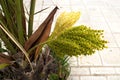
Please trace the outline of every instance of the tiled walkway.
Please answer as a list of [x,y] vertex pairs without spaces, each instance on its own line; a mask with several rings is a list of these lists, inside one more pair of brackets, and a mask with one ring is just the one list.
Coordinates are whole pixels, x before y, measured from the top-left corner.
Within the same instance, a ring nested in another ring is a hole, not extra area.
[[[81,13],[81,17],[79,21],[75,24],[78,25],[79,23],[79,25],[83,24],[91,27],[95,29],[101,29],[105,30],[105,35],[104,33],[105,39],[109,41],[108,46],[108,48],[101,51],[97,51],[94,55],[88,56],[86,56],[72,57],[69,62],[70,62],[71,70],[71,75],[69,79],[67,80],[120,80],[120,0],[38,0],[37,5],[38,6],[37,9],[40,10],[41,8],[41,4],[45,7],[53,5],[53,1],[62,7],[59,11],[67,10],[76,11],[80,11]],[[36,21],[36,22],[37,26],[39,24],[37,22],[41,22],[39,21],[43,19],[41,18],[44,16],[40,16],[35,19]],[[46,14],[47,12],[43,13]]]
[[76,58],[77,57],[72,57],[70,61],[71,65],[71,78],[70,76],[69,80],[120,80],[120,0],[71,0],[71,4],[70,5],[72,6],[72,10],[77,9],[75,10],[80,10],[82,14],[81,13],[81,18],[78,22],[77,24],[84,24],[89,26],[95,29],[101,29],[105,30],[105,35],[104,33],[105,39],[109,41],[108,46],[108,48],[101,51],[97,51],[94,55],[90,56],[80,56]]

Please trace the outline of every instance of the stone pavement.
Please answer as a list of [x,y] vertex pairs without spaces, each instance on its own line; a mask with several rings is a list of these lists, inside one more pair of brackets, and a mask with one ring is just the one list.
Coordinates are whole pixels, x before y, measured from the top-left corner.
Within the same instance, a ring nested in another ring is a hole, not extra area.
[[72,57],[69,62],[71,63],[71,75],[69,79],[67,80],[120,80],[120,0],[71,0],[71,4],[70,5],[72,6],[72,10],[76,9],[81,11],[81,17],[77,24],[83,24],[91,27],[95,29],[101,29],[105,30],[104,36],[106,37],[104,38],[110,42],[107,44],[108,48],[101,51],[97,51],[94,55],[90,56],[86,56]]
[[[58,15],[60,11],[61,12],[62,12],[66,10],[73,11],[79,11],[81,12],[81,16],[80,20],[75,24],[77,25],[81,25],[83,24],[93,28],[94,29],[102,29],[106,32],[104,32],[105,39],[109,41],[108,46],[108,48],[101,51],[98,51],[94,54],[90,56],[84,56],[72,57],[69,61],[71,68],[71,72],[70,76],[68,80],[120,80],[120,0],[38,0],[37,5],[36,11],[41,10],[39,9],[45,8],[51,6],[53,6],[54,3],[60,6],[61,7],[63,7],[58,10]],[[39,14],[35,15],[35,22],[37,22],[33,25],[37,25],[41,24],[38,22],[42,22],[45,17],[44,15],[48,14],[51,10],[46,10],[43,15]],[[43,6],[40,5],[42,4]],[[27,3],[26,4],[27,6]]]

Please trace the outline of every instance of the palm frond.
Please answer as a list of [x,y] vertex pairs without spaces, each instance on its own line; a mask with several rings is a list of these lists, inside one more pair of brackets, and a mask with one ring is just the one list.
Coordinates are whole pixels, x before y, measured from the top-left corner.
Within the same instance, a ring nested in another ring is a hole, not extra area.
[[[16,28],[15,30],[15,24],[13,23],[13,19],[12,19],[14,14],[13,11],[14,7],[12,10],[11,7],[13,6],[15,6],[11,4],[11,0],[0,0],[0,4],[2,8],[3,14],[5,17],[4,18],[6,19],[6,23],[4,24],[6,24],[8,29],[9,29],[12,34],[16,33],[15,32]],[[16,35],[14,35],[14,36],[15,36]]]
[[7,28],[3,27],[4,25],[3,26],[2,22],[0,22],[1,25],[2,24],[1,26],[0,24],[0,27],[5,33],[5,34],[9,35],[8,36],[16,45],[23,53],[28,61],[30,65],[32,70],[33,70],[33,68],[30,60],[28,56],[28,54],[21,44],[19,43],[15,37],[11,34]]
[[25,41],[24,35],[24,31],[25,32],[23,28],[22,21],[22,11],[23,13],[22,9],[23,9],[21,0],[15,0],[16,10],[16,21],[19,34],[18,35],[19,41],[23,46]]
[[0,29],[0,37],[5,44],[6,48],[7,48],[9,53],[12,54],[16,54],[17,52],[16,48],[14,48],[14,44],[12,44],[7,35]]

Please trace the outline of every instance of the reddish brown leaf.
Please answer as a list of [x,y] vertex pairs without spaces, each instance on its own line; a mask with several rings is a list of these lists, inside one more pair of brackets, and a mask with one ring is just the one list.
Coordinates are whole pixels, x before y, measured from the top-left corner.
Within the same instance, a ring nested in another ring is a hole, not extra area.
[[[41,43],[45,42],[48,38],[51,30],[51,27],[53,20],[54,17],[52,17],[50,21],[47,23],[46,27],[43,32],[41,36],[39,38],[37,42],[37,43]],[[42,46],[38,46],[36,49],[35,56],[35,61],[38,57],[38,55],[40,50]]]
[[11,64],[12,64],[12,58],[11,58],[8,56],[1,53],[0,54],[0,64],[4,63]]
[[[38,40],[39,39],[41,38],[39,37],[44,37],[42,36],[46,28],[46,27],[51,27],[49,26],[45,26],[49,24],[48,23],[52,20],[50,19],[53,19],[54,15],[56,12],[58,8],[56,6],[53,10],[48,16],[45,20],[39,27],[31,36],[27,41],[25,44],[24,48],[28,51],[31,47],[35,45],[35,44]],[[50,29],[51,28],[49,28],[49,29]]]

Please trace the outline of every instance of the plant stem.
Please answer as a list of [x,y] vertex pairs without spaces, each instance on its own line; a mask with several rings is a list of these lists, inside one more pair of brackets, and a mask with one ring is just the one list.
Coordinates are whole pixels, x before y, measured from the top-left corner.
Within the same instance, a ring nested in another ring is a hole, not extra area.
[[34,17],[35,5],[36,0],[31,0],[30,12],[28,25],[28,37],[30,37],[32,33],[33,29],[33,25]]

